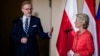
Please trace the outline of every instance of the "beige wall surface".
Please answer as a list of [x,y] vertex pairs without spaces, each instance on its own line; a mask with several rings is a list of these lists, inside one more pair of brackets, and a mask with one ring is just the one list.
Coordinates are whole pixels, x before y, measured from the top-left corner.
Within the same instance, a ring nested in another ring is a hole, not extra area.
[[56,45],[57,37],[59,32],[60,24],[62,16],[65,3],[65,0],[52,0],[52,25],[54,29],[52,37],[50,43],[51,43],[50,46],[50,56],[59,56],[57,54]]
[[38,14],[37,15],[40,19],[44,30],[45,32],[49,31],[50,27],[51,17],[51,9],[49,5],[49,0],[32,0],[33,6],[33,15],[36,14],[34,15]]
[[[50,46],[50,54],[48,55],[53,56],[58,56],[58,53],[56,47],[56,43],[59,31],[60,25],[62,18],[62,16],[65,4],[66,0],[52,0],[52,25],[54,28],[53,34],[51,39],[50,42],[51,43]],[[77,0],[78,4],[78,13],[81,13],[83,4],[83,0]],[[99,1],[99,0],[95,0],[96,4],[95,2],[96,7],[96,11],[97,13],[97,9]]]

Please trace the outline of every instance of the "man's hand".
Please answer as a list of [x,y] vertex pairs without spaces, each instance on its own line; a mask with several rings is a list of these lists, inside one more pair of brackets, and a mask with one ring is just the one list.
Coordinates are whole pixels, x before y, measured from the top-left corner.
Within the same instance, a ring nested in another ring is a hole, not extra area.
[[53,31],[53,27],[52,26],[49,32],[50,37],[51,36]]
[[21,43],[25,44],[26,42],[27,44],[27,39],[28,41],[27,37],[22,37],[21,39]]

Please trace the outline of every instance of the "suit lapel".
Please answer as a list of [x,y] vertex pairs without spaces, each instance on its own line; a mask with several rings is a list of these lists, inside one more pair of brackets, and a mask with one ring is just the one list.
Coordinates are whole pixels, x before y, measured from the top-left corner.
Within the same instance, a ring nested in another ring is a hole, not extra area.
[[32,24],[32,15],[30,18],[30,22],[29,26],[28,33],[29,34]]
[[22,32],[26,34],[23,27],[23,19],[21,15],[20,20],[20,24],[22,31]]

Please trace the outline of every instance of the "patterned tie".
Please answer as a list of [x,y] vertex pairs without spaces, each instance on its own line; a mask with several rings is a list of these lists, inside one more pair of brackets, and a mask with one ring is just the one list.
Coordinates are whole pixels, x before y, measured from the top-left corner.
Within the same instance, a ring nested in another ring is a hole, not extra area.
[[27,35],[28,29],[28,18],[26,18],[25,25],[25,32]]

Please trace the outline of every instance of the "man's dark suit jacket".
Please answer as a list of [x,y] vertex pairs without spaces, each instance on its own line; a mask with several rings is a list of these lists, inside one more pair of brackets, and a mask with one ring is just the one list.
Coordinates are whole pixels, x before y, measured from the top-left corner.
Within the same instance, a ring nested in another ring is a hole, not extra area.
[[[15,54],[16,52],[15,56],[39,56],[38,47],[38,45],[36,35],[38,34],[40,38],[45,39],[49,39],[48,34],[49,33],[44,33],[42,28],[41,23],[39,18],[34,16],[31,16],[29,30],[28,29],[28,34],[25,33],[23,29],[22,17],[23,16],[19,17],[15,20],[14,20],[11,32],[11,41],[15,47],[14,46],[15,50]],[[27,39],[28,37],[28,42],[26,44],[22,44],[21,42],[21,38],[27,36],[28,35]]]

